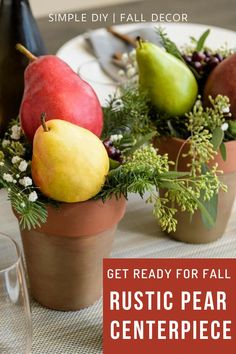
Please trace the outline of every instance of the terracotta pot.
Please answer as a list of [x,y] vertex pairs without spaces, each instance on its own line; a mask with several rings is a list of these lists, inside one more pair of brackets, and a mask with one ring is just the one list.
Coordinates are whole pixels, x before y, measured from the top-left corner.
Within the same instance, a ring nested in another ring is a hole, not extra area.
[[108,257],[112,248],[114,234],[118,223],[124,215],[126,202],[124,198],[117,200],[113,198],[104,203],[100,200],[96,201],[88,201],[80,203],[68,204],[62,203],[59,209],[49,206],[47,222],[40,228],[32,230],[21,230],[21,234],[29,277],[30,286],[32,295],[40,304],[51,309],[68,311],[81,309],[91,305],[100,298],[102,286],[102,262],[103,258]]
[[[191,243],[206,243],[214,241],[221,237],[224,233],[230,217],[236,193],[236,141],[231,141],[226,143],[225,143],[227,154],[227,160],[223,161],[221,155],[217,154],[214,160],[213,160],[208,164],[211,165],[218,163],[218,169],[223,171],[224,175],[220,176],[221,180],[228,186],[228,192],[220,192],[219,195],[217,220],[215,226],[210,229],[206,229],[202,222],[201,215],[199,211],[196,212],[191,219],[189,213],[181,212],[177,212],[177,219],[178,223],[176,232],[171,234],[171,236],[180,241]],[[175,138],[163,138],[155,141],[155,145],[159,150],[160,154],[168,153],[170,160],[175,161],[181,148],[181,152],[178,164],[178,171],[186,171],[190,168],[186,167],[190,160],[181,156],[188,151],[188,144],[184,144],[184,140]]]

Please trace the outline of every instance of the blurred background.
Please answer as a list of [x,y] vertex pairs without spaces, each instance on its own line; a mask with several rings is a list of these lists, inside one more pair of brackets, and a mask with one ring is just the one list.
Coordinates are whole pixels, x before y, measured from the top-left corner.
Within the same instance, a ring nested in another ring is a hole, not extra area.
[[[35,16],[38,17],[45,16],[49,14],[47,13],[53,13],[63,11],[67,11],[85,9],[98,7],[126,3],[131,2],[133,1],[132,0],[55,0],[46,1],[38,0],[31,0],[30,2]],[[138,1],[137,0],[133,0],[134,1]]]
[[68,12],[76,12],[78,15],[85,12],[88,14],[95,12],[114,13],[120,13],[143,14],[146,19],[153,13],[187,13],[189,23],[198,23],[217,26],[233,30],[236,30],[236,0],[154,0],[50,0],[46,1],[38,0],[29,0],[34,14],[37,18],[38,24],[47,47],[54,54],[63,43],[79,34],[83,33],[90,29],[94,29],[100,27],[106,27],[114,24],[110,21],[105,23],[99,22],[93,22],[82,23],[71,21],[70,23],[66,22],[57,22],[49,23],[48,16],[49,13]]

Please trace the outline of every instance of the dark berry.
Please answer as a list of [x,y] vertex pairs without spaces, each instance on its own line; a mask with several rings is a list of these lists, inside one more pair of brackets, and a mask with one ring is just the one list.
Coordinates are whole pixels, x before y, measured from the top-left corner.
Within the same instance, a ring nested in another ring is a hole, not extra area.
[[184,59],[186,63],[191,63],[192,59],[192,57],[188,55],[183,55],[183,59]]
[[200,70],[202,69],[202,65],[201,62],[197,61],[196,60],[193,64],[195,65],[193,65],[195,69]]
[[195,62],[200,62],[204,60],[205,60],[206,56],[204,53],[200,52],[193,52],[192,57],[192,61]]
[[103,142],[104,146],[107,148],[111,146],[112,146],[112,141],[108,138],[109,139],[105,139]]
[[116,150],[112,156],[111,157],[112,159],[118,161],[118,162],[122,162],[121,153],[117,148]]
[[103,141],[103,143],[106,149],[107,153],[110,158],[119,162],[122,162],[122,159],[120,150],[116,148],[113,144],[111,140],[107,139]]
[[219,59],[213,56],[212,56],[209,61],[208,64],[208,66],[211,70],[215,68],[219,63]]
[[108,146],[106,149],[109,156],[109,157],[113,158],[111,157],[116,154],[116,148],[113,146]]
[[223,56],[221,54],[217,53],[213,56],[219,60],[219,62],[223,61]]
[[110,149],[108,150],[107,151],[108,155],[111,159],[121,162],[121,154],[120,150],[116,148],[113,146],[112,146],[108,148]]
[[209,51],[205,50],[204,51],[203,53],[205,54],[206,58],[210,57],[211,55]]

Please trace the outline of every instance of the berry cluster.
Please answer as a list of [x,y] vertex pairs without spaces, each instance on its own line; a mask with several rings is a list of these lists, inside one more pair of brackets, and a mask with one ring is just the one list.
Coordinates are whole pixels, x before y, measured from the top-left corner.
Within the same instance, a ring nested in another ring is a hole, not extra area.
[[183,55],[183,59],[185,60],[186,64],[194,68],[201,77],[206,76],[208,76],[213,69],[221,62],[225,59],[221,54],[217,53],[213,54],[206,50],[203,52],[198,52],[194,51],[191,55]]
[[122,158],[120,150],[115,147],[113,141],[111,139],[107,138],[107,139],[103,141],[103,143],[106,149],[108,156],[112,159],[119,162],[122,162]]

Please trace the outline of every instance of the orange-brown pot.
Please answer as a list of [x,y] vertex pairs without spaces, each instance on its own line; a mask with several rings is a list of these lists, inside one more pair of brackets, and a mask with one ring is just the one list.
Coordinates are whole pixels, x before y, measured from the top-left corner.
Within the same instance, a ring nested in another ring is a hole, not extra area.
[[[214,241],[221,237],[224,233],[227,226],[228,221],[230,217],[236,193],[236,141],[231,141],[226,143],[225,143],[227,154],[227,160],[224,162],[219,152],[216,156],[215,159],[211,161],[210,166],[218,162],[218,169],[223,171],[224,173],[220,178],[228,187],[228,192],[219,192],[218,209],[218,213],[216,223],[214,227],[210,229],[206,229],[202,222],[201,216],[198,210],[191,219],[189,213],[177,212],[177,219],[178,223],[176,232],[171,234],[171,236],[180,241],[191,243],[206,243]],[[185,144],[184,140],[175,138],[162,138],[155,141],[155,145],[159,150],[160,154],[168,153],[170,160],[175,162],[181,148],[181,152],[178,163],[178,171],[187,171],[188,169],[187,164],[191,161],[181,156],[188,151],[188,144]]]
[[48,218],[46,223],[39,228],[32,230],[21,230],[21,234],[29,278],[30,286],[32,295],[38,302],[44,306],[52,309],[65,311],[82,309],[91,305],[100,298],[102,286],[102,259],[109,256],[112,246],[114,234],[118,223],[124,215],[126,203],[124,197],[117,200],[113,198],[104,203],[100,200],[69,204],[63,204],[57,209],[51,206],[48,207]]

